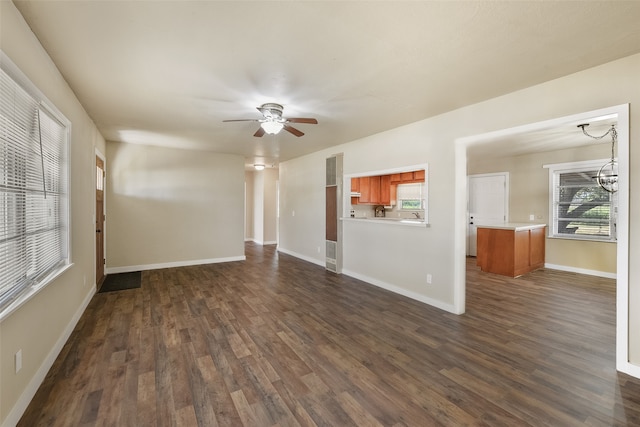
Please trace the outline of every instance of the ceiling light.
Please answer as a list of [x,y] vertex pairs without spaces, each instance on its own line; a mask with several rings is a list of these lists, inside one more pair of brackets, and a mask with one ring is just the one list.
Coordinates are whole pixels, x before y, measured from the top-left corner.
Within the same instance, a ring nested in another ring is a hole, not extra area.
[[265,165],[261,164],[254,164],[254,166],[255,170],[256,170],[260,171],[265,169]]
[[264,129],[267,134],[277,134],[283,129],[284,125],[282,122],[268,120],[261,123],[261,127]]
[[605,190],[611,193],[614,193],[618,191],[618,185],[617,162],[614,157],[615,151],[615,144],[617,140],[617,131],[614,123],[606,133],[600,136],[595,136],[588,133],[584,128],[590,124],[586,123],[577,126],[582,129],[583,134],[593,139],[599,140],[610,134],[612,139],[611,155],[611,159],[601,167],[597,174],[594,178],[599,185]]

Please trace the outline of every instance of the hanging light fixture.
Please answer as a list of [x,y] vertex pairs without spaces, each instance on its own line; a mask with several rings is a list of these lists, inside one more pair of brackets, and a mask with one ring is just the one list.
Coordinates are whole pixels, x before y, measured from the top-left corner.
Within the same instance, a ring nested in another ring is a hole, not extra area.
[[594,136],[589,134],[584,128],[590,124],[581,124],[577,126],[580,127],[585,135],[593,139],[599,140],[610,134],[612,139],[611,154],[611,159],[601,167],[594,178],[601,188],[611,193],[618,192],[618,185],[617,162],[614,155],[615,145],[617,138],[617,133],[614,123],[606,133],[600,136]]
[[262,127],[267,134],[277,134],[283,129],[284,125],[283,123],[275,120],[267,120],[262,122],[260,126]]

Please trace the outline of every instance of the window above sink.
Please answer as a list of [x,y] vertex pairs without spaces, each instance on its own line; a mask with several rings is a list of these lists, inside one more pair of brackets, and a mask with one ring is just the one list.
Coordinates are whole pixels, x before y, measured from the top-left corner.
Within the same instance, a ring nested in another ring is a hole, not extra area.
[[428,163],[411,166],[353,174],[344,174],[345,213],[344,217],[358,218],[381,217],[400,220],[405,219],[419,220],[424,223],[428,221]]

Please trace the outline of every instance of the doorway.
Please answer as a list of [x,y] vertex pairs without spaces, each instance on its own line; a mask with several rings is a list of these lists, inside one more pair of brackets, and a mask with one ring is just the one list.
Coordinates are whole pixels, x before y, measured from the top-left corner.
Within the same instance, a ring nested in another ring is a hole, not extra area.
[[477,256],[477,224],[483,224],[503,222],[508,221],[508,202],[509,198],[508,187],[508,172],[499,172],[501,173],[470,175],[468,179],[468,221],[467,244],[467,256]]
[[640,378],[640,367],[630,363],[629,358],[629,219],[628,211],[629,198],[629,104],[620,105],[511,128],[457,139],[455,143],[455,178],[458,188],[466,189],[455,194],[455,217],[457,218],[454,230],[455,241],[454,306],[457,313],[465,313],[466,248],[467,244],[467,151],[471,146],[489,144],[497,139],[548,129],[553,129],[565,126],[575,128],[578,124],[588,122],[594,119],[609,116],[617,119],[618,139],[618,173],[619,177],[617,239],[616,318],[616,370]]
[[96,154],[96,199],[95,226],[96,280],[96,286],[99,289],[105,277],[105,253],[104,249],[105,245],[104,231],[105,221],[105,201],[104,197],[105,181],[105,160],[98,154]]

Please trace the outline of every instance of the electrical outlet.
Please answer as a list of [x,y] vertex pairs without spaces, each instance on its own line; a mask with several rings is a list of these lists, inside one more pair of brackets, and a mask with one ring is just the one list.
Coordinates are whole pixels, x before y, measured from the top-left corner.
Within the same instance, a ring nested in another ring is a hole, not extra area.
[[536,215],[532,214],[529,216],[529,220],[531,221],[534,221],[535,220],[535,216]]
[[15,354],[15,373],[17,374],[22,368],[22,351],[20,348]]
[[427,284],[432,284],[432,276],[431,274],[427,274]]
[[321,253],[321,247],[319,246],[317,246],[317,253]]

